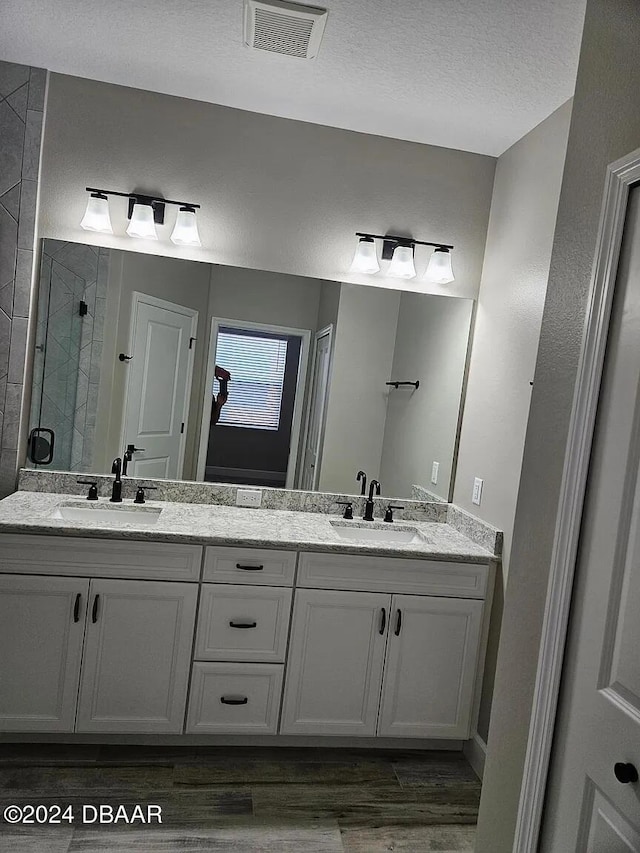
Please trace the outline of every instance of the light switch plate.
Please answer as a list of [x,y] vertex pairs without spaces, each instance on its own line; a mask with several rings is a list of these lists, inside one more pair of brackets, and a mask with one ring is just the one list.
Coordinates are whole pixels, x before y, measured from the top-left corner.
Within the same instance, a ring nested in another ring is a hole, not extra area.
[[481,503],[483,484],[483,479],[479,478],[475,478],[473,487],[472,496],[472,503],[479,506]]
[[437,484],[438,480],[439,468],[439,462],[433,461],[432,465],[431,480],[431,484]]
[[262,490],[242,489],[237,489],[236,500],[236,506],[258,508],[261,506],[262,494]]

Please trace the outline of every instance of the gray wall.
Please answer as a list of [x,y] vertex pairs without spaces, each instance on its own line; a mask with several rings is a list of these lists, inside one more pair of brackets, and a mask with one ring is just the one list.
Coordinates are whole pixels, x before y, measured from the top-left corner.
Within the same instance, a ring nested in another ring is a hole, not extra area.
[[343,284],[341,290],[331,378],[327,406],[325,435],[319,482],[319,490],[352,494],[360,491],[355,476],[359,468],[363,468],[370,478],[379,478],[387,404],[387,390],[384,383],[390,379],[401,292]]
[[33,272],[34,242],[42,128],[47,76],[44,70],[0,61],[0,498],[14,490],[19,452],[21,414],[24,404],[24,386],[26,371],[27,334]]
[[[259,270],[220,266],[211,267],[211,284],[209,306],[209,317],[241,320],[301,329],[316,330],[322,282],[312,278],[285,275]],[[209,322],[207,334],[211,331]],[[338,285],[333,286],[339,291]]]
[[[431,287],[433,292],[475,297],[479,285],[495,164],[495,158],[304,123],[52,73],[43,154],[41,235],[66,240],[79,240],[128,250],[141,244],[146,251],[230,265],[340,281],[345,279],[355,247],[355,231],[387,232],[408,230],[414,237],[455,243],[455,284]],[[170,211],[159,242],[153,245],[126,237],[125,201],[112,203],[113,223],[117,236],[80,234],[79,224],[85,207],[87,184],[125,191],[142,189],[202,204],[199,219],[204,249],[176,248],[168,239],[176,211]],[[426,266],[428,250],[419,249],[421,271]],[[361,276],[352,280],[370,284],[370,277]]]
[[527,740],[549,570],[572,403],[585,320],[607,165],[640,147],[640,7],[635,0],[588,0],[583,39],[538,353],[514,527],[505,608],[475,853],[511,853]]
[[[498,159],[480,293],[478,301],[458,457],[454,496],[455,503],[505,532],[502,574],[498,576],[478,730],[484,741],[487,737],[504,590],[509,567],[511,542],[527,421],[548,277],[572,104],[566,103]],[[470,501],[475,476],[485,480],[480,508]]]
[[[403,381],[421,381],[417,391],[408,387],[387,390],[387,410],[380,473],[385,492],[390,495],[410,496],[412,484],[418,484],[448,501],[470,330],[473,301],[406,293],[401,294],[391,378]],[[431,484],[432,461],[439,461],[438,485]]]
[[[100,431],[96,436],[96,447],[104,447],[104,456],[96,465],[97,471],[110,471],[112,458],[122,454],[121,435],[124,399],[127,377],[127,365],[117,360],[118,353],[128,351],[129,342],[132,292],[137,291],[197,310],[199,314],[192,389],[199,389],[204,383],[203,369],[208,345],[206,323],[208,306],[210,265],[134,252],[111,252],[110,273],[108,289],[106,328],[116,330],[115,335],[107,333],[104,346],[103,379],[101,384],[98,404]],[[184,470],[184,478],[194,478],[200,426],[200,403],[197,393],[192,393],[187,430]]]

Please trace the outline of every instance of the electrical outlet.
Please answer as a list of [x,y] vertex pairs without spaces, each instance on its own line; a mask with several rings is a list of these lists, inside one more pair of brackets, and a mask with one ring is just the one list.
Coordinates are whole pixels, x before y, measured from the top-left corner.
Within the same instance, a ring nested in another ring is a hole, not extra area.
[[261,506],[262,494],[262,490],[242,489],[237,489],[236,500],[236,506],[258,508]]
[[431,484],[437,484],[438,480],[439,468],[439,462],[433,461],[432,465],[431,480]]
[[483,479],[479,478],[475,478],[473,487],[472,496],[472,503],[479,506],[481,503],[483,484]]

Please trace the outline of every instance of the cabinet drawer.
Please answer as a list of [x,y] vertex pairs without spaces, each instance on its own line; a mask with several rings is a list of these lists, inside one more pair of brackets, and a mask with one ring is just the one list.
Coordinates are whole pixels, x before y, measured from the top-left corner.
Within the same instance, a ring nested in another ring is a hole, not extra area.
[[290,551],[227,547],[207,547],[205,553],[205,563],[203,580],[224,583],[280,586],[289,587],[293,586],[296,561],[296,552]]
[[158,542],[126,541],[114,539],[84,538],[11,534],[0,534],[0,572],[28,574],[134,579],[146,580],[189,581],[198,582],[202,556],[202,546]]
[[283,666],[275,664],[247,664],[195,662],[193,669],[186,733],[238,733],[275,734],[277,730],[283,678]]
[[403,559],[369,556],[313,553],[307,552],[300,555],[297,586],[303,588],[340,589],[396,593],[410,593],[426,595],[483,599],[486,595],[489,565],[431,560]]
[[284,662],[291,606],[292,590],[287,588],[243,586],[216,584],[204,584],[202,588],[199,615],[195,657],[200,660],[216,660]]

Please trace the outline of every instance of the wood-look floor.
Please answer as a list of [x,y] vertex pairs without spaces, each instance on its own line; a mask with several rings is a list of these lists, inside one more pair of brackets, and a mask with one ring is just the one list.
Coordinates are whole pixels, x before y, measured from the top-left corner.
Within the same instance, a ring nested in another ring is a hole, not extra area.
[[[4,853],[191,853],[202,851],[226,851],[234,853],[383,853],[394,851],[405,853],[469,853],[472,849],[481,784],[460,753],[248,748],[25,745],[0,744],[0,850]],[[82,815],[81,805],[116,805],[155,804],[162,806],[162,826],[84,824],[23,827],[9,826],[1,817],[7,805],[41,804],[73,805],[75,815]]]

